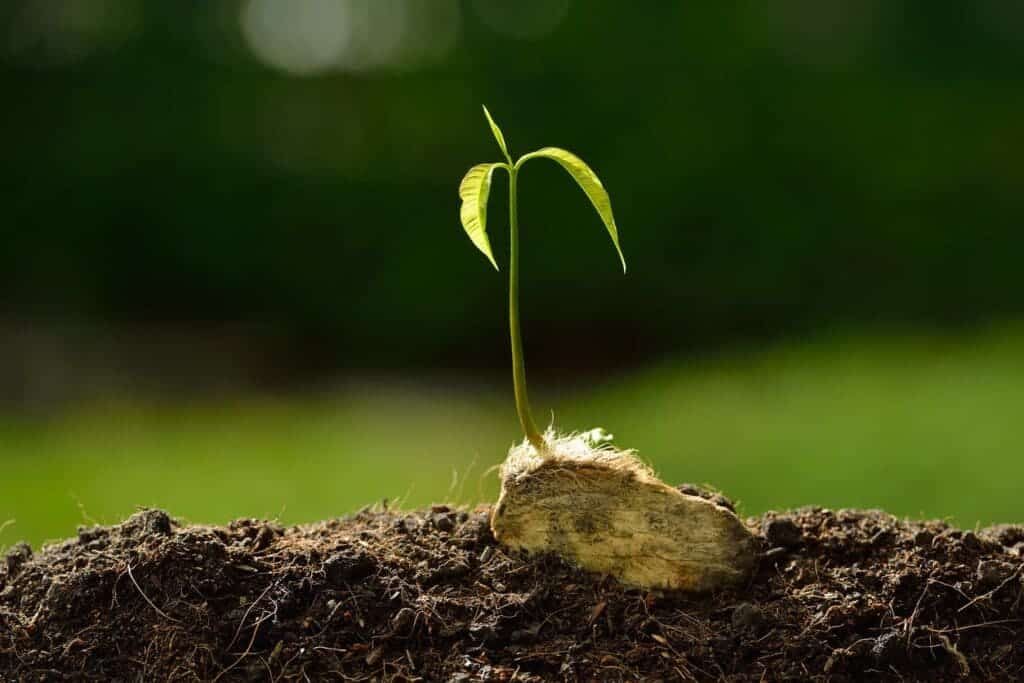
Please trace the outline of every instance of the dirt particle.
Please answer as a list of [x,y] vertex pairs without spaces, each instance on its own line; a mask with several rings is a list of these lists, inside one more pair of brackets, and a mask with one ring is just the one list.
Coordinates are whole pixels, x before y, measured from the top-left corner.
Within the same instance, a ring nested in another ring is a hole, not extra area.
[[902,650],[901,646],[903,641],[899,632],[895,631],[890,631],[883,634],[877,638],[872,646],[871,653],[873,658],[878,665],[885,666],[892,664],[897,660]]
[[454,530],[456,526],[456,515],[446,509],[432,512],[429,519],[431,526],[439,531],[450,532]]
[[935,536],[932,532],[926,529],[920,529],[914,534],[913,539],[914,545],[923,548],[932,546]]
[[961,542],[965,550],[973,553],[977,553],[983,549],[983,543],[975,533],[971,531],[967,531],[962,535]]
[[470,624],[468,631],[471,638],[479,642],[488,643],[492,643],[497,641],[502,637],[493,623],[477,621]]
[[768,520],[763,524],[762,529],[763,534],[767,542],[770,547],[781,547],[789,549],[796,547],[802,542],[802,533],[800,527],[791,519],[787,517],[775,517]]
[[1015,571],[1012,565],[1008,563],[994,560],[983,560],[978,563],[976,574],[976,579],[981,586],[990,588],[1000,584],[1011,576]]
[[262,527],[257,534],[254,543],[254,549],[261,550],[268,548],[271,544],[276,536],[276,532],[271,526],[267,525]]
[[509,635],[509,640],[514,643],[521,644],[531,643],[537,640],[543,624],[536,624],[529,628],[522,628],[513,630]]
[[593,607],[590,611],[588,618],[588,622],[592,623],[602,615],[607,607],[607,600],[602,600]]
[[399,610],[391,620],[391,626],[393,631],[400,635],[406,634],[415,621],[416,613],[413,609],[406,607]]
[[993,541],[1007,547],[1012,547],[1024,542],[1024,526],[1018,525],[1007,525],[1003,524],[986,528],[980,532],[982,537]]
[[133,535],[146,536],[165,536],[171,534],[173,523],[171,518],[165,511],[157,509],[143,509],[129,517],[122,525],[123,532]]
[[399,517],[393,521],[393,528],[401,533],[410,534],[418,530],[421,524],[420,520],[410,515]]
[[430,570],[429,566],[421,569],[417,576],[418,582],[426,586],[430,586],[441,583],[448,583],[459,580],[470,572],[470,568],[462,562],[457,560],[452,560],[439,567]]
[[463,523],[460,533],[470,545],[492,545],[496,543],[490,524],[489,514],[485,513],[475,513],[468,516],[467,520]]
[[880,546],[892,544],[895,540],[896,536],[891,529],[881,529],[871,536],[868,540],[867,544],[871,546]]
[[27,543],[19,542],[14,545],[5,553],[4,560],[4,566],[6,573],[8,579],[13,579],[18,573],[21,567],[32,558],[33,554],[31,547]]
[[79,544],[85,545],[106,537],[108,530],[105,528],[98,526],[93,526],[89,527],[82,525],[77,528],[77,536]]
[[349,581],[361,579],[373,573],[376,567],[373,559],[365,553],[349,548],[347,548],[333,554],[322,564],[329,582],[336,585]]
[[731,620],[733,628],[752,632],[756,633],[761,630],[765,622],[765,616],[763,611],[756,606],[747,602],[738,604],[732,611]]
[[372,650],[366,655],[365,660],[367,666],[373,667],[379,662],[383,655],[384,651],[384,646],[378,646]]

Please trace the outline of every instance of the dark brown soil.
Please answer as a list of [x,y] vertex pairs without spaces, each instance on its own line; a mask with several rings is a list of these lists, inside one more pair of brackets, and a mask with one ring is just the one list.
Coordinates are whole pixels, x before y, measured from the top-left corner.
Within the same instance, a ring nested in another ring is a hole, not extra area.
[[351,518],[292,528],[255,520],[239,520],[225,527],[180,526],[160,510],[144,510],[116,527],[80,529],[78,537],[35,554],[17,545],[0,565],[0,680],[446,680],[450,681],[637,680],[1024,680],[1024,528],[1008,526],[965,533],[938,522],[903,522],[880,512],[810,509],[748,520],[766,548],[757,573],[748,586],[707,597],[647,593],[569,567],[556,558],[512,556],[492,541],[485,508],[470,512],[440,506],[414,513],[365,511]]

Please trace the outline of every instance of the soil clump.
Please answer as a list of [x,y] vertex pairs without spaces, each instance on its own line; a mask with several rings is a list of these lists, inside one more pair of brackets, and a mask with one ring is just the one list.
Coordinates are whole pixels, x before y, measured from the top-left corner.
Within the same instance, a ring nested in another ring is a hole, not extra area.
[[77,537],[35,553],[23,543],[10,548],[0,563],[0,680],[408,681],[705,680],[933,680],[1024,681],[1024,528],[1014,525],[964,532],[941,522],[907,522],[877,511],[804,509],[745,520],[761,545],[757,567],[749,583],[713,595],[643,592],[577,569],[555,557],[514,554],[496,544],[488,523],[489,507],[468,511],[440,505],[413,513],[369,509],[348,518],[286,528],[272,522],[244,519],[222,526],[181,525],[162,510],[143,510],[117,526],[81,528]]

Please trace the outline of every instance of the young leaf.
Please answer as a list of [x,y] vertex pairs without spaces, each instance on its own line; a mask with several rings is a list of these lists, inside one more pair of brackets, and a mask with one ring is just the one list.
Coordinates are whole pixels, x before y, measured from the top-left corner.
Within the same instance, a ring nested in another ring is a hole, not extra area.
[[486,163],[473,166],[466,174],[460,184],[459,195],[462,200],[460,211],[460,219],[465,231],[473,243],[488,259],[497,271],[498,267],[492,252],[486,229],[487,204],[493,172],[497,168],[504,165],[500,163]]
[[598,177],[589,166],[578,157],[563,149],[552,147],[546,147],[525,155],[515,164],[517,168],[530,159],[540,157],[547,158],[557,162],[572,176],[588,197],[602,220],[611,238],[620,258],[624,273],[626,269],[626,263],[619,242],[617,228],[612,211],[609,195]]
[[494,136],[497,141],[502,152],[506,158],[508,158],[511,164],[511,159],[509,155],[504,137],[502,132],[491,116],[486,106],[483,106],[484,113]]

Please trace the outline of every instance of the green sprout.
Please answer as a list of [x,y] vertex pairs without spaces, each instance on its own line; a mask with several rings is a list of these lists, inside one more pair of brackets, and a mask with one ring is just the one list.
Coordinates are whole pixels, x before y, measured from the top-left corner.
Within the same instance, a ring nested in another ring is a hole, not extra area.
[[460,212],[461,223],[473,244],[483,253],[494,267],[499,269],[492,252],[487,232],[487,204],[494,170],[501,168],[509,173],[509,215],[510,237],[509,292],[509,315],[515,399],[520,422],[528,440],[540,452],[545,452],[545,440],[533,419],[527,395],[524,358],[520,328],[518,292],[519,243],[517,211],[517,175],[523,165],[533,158],[545,158],[555,161],[570,174],[588,197],[605,225],[619,256],[624,273],[627,267],[619,244],[617,227],[613,215],[609,196],[597,175],[578,157],[562,148],[546,147],[524,155],[514,162],[508,151],[504,135],[484,106],[483,111],[506,162],[494,162],[475,165],[466,174],[460,183],[459,194],[462,201]]

